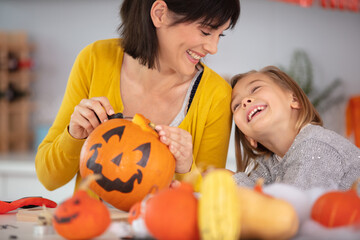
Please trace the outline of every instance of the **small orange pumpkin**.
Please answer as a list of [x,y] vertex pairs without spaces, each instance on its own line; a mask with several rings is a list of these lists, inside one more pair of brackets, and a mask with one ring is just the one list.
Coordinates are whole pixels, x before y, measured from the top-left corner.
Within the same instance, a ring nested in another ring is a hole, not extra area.
[[67,239],[89,239],[100,235],[106,231],[111,222],[109,210],[107,208],[104,203],[94,198],[89,196],[86,190],[88,183],[91,179],[84,182],[82,186],[73,196],[62,203],[56,208],[53,219],[53,226],[57,233]]
[[354,182],[352,187],[347,191],[333,191],[325,193],[318,198],[313,205],[311,213],[311,218],[315,221],[321,224],[326,227],[331,228],[351,225],[355,224],[360,223],[360,199],[357,192],[357,188],[360,178]]
[[198,224],[198,200],[194,195],[194,191],[192,185],[183,181],[179,187],[173,188],[165,189],[147,199],[145,207],[144,216],[145,224],[148,230],[155,238],[160,240],[183,239],[196,240],[200,238]]
[[90,174],[99,174],[103,177],[95,182],[91,183],[90,188],[101,198],[115,207],[125,211],[129,211],[130,207],[135,203],[142,200],[146,195],[169,186],[174,175],[175,171],[175,161],[174,157],[166,145],[161,142],[157,133],[150,125],[150,121],[141,115],[136,113],[132,121],[124,119],[111,119],[101,124],[89,135],[82,148],[80,158],[80,173],[83,178]]

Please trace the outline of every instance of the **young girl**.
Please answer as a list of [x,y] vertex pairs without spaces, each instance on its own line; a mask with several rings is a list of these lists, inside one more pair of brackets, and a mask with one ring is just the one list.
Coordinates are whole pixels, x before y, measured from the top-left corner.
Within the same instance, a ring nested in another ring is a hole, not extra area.
[[[327,189],[348,189],[360,175],[360,149],[343,137],[332,131],[323,128],[321,117],[300,87],[285,73],[273,66],[269,66],[257,71],[252,71],[234,76],[231,81],[233,89],[231,107],[235,124],[235,136],[237,167],[238,172],[233,176],[239,185],[253,186],[257,179],[263,178],[265,184],[280,182],[295,186],[301,189],[308,189],[314,187],[319,187]],[[248,175],[244,172],[253,166]]]

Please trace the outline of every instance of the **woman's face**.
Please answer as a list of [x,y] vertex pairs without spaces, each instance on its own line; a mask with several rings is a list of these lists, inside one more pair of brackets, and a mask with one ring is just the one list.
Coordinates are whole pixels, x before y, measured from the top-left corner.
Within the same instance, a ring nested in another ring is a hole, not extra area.
[[193,74],[195,70],[195,66],[199,63],[200,59],[205,57],[208,54],[215,54],[217,51],[217,47],[220,37],[223,36],[223,32],[229,27],[230,20],[225,24],[217,29],[214,29],[209,26],[202,26],[200,20],[199,22],[185,23],[181,23],[173,26],[169,25],[174,21],[168,13],[164,24],[157,28],[157,33],[159,44],[159,58],[161,69],[161,71],[177,72],[183,76],[189,76]]
[[285,126],[289,125],[292,113],[291,109],[295,107],[293,95],[290,91],[285,90],[277,85],[270,77],[262,73],[253,73],[239,80],[233,89],[231,107],[233,114],[234,121],[237,126],[245,135],[254,139],[257,141],[267,136],[272,134],[279,129],[277,126]]

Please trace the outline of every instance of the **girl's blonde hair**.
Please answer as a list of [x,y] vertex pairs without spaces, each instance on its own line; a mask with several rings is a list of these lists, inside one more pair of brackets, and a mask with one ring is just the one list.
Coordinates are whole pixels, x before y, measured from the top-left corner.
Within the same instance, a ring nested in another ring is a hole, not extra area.
[[[235,75],[231,79],[231,85],[233,89],[238,82],[243,78],[251,74],[257,73],[261,73],[266,75],[272,79],[277,85],[286,90],[290,91],[294,94],[300,105],[299,116],[295,126],[298,131],[304,126],[309,123],[316,125],[323,125],[321,117],[304,92],[296,82],[289,76],[278,68],[274,66],[267,66],[258,71],[254,70],[244,73]],[[253,148],[238,127],[235,124],[235,153],[236,157],[237,171],[244,172],[251,162],[256,164],[255,159],[260,156],[266,155],[270,155],[273,153],[265,147],[259,143],[257,149]]]

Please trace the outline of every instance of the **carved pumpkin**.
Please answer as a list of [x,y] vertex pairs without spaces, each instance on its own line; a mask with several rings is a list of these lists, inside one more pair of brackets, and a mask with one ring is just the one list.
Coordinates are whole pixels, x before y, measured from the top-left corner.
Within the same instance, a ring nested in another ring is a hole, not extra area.
[[326,227],[331,228],[351,225],[355,224],[360,223],[360,199],[357,193],[357,188],[360,178],[356,181],[355,181],[351,189],[347,191],[333,191],[325,193],[318,198],[315,202],[312,208],[311,217],[313,220],[321,224]]
[[[53,224],[57,233],[67,239],[89,239],[100,235],[105,232],[105,231],[111,223],[110,214],[104,203],[88,195],[87,191],[82,186],[73,196],[62,203],[56,208],[53,219]],[[88,183],[84,184],[88,186]]]
[[128,211],[133,204],[141,200],[148,194],[169,186],[174,175],[175,169],[175,160],[172,154],[166,145],[161,142],[157,133],[154,129],[150,127],[150,121],[137,113],[131,121],[124,119],[111,119],[98,126],[89,136],[82,147],[80,159],[80,173],[83,178],[90,174],[99,174],[103,177],[95,182],[91,183],[90,188],[101,198],[115,207],[124,211]]

